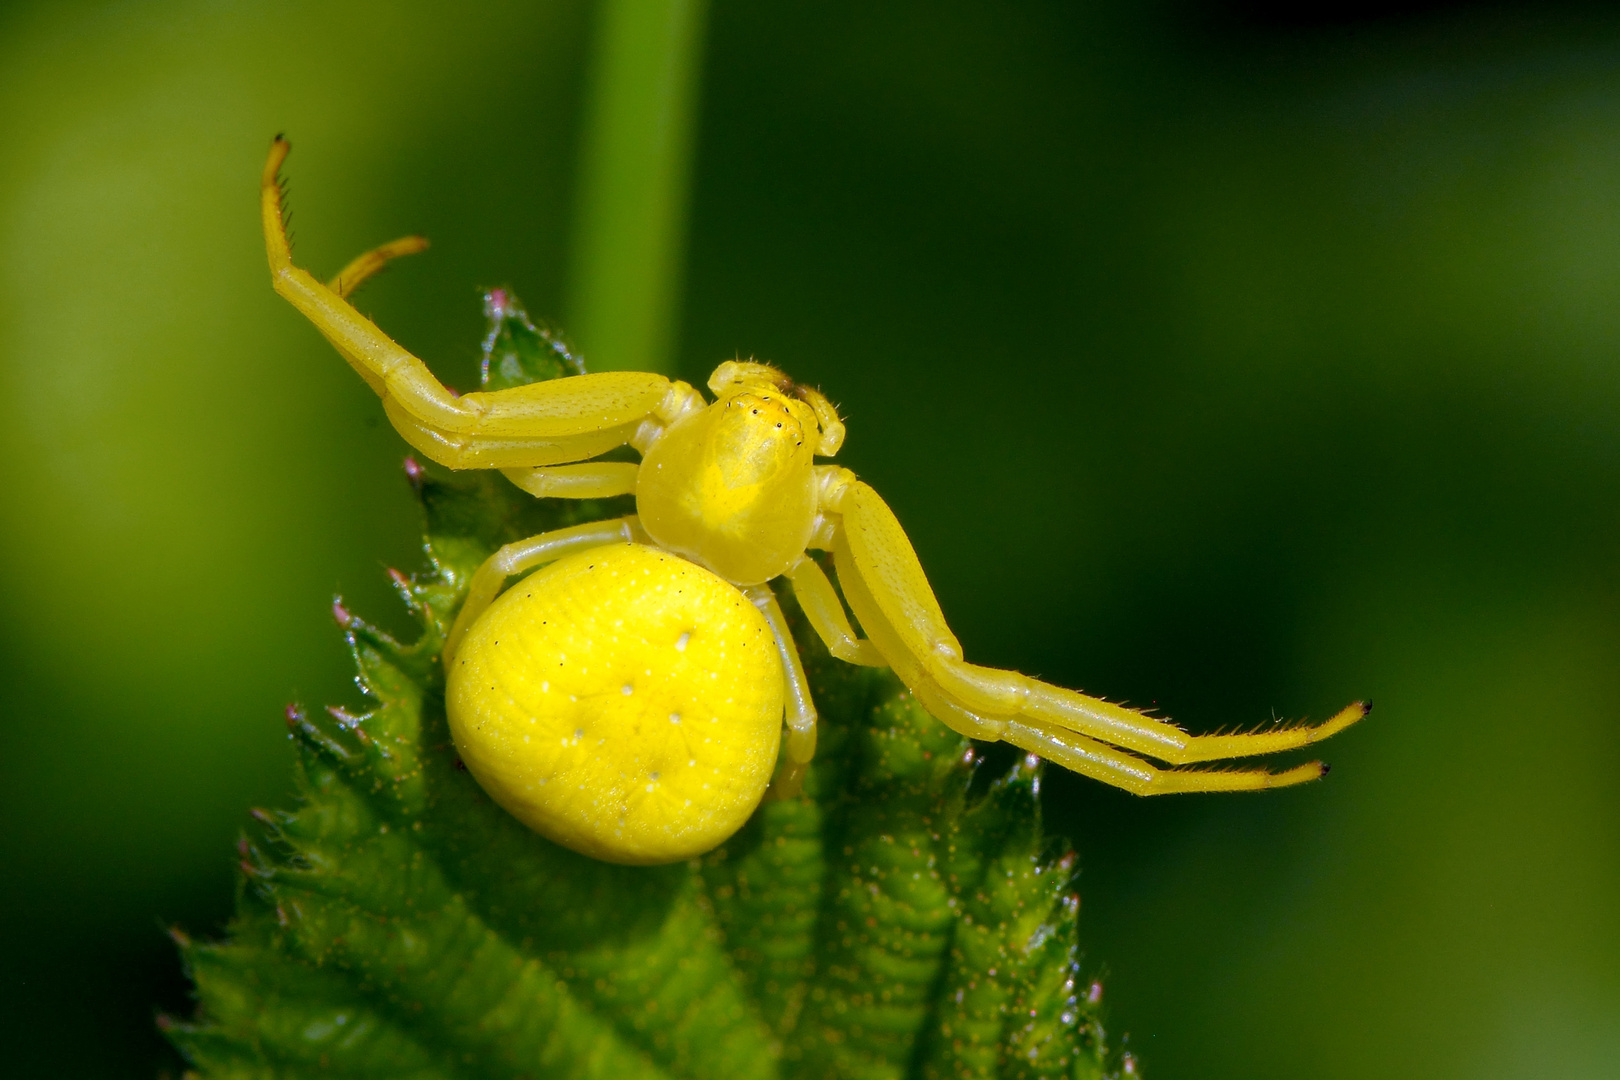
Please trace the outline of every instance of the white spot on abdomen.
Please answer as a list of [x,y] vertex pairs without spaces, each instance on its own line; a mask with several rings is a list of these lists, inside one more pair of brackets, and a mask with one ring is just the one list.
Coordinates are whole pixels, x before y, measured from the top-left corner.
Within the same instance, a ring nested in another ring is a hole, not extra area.
[[677,640],[675,644],[676,651],[684,652],[690,640],[691,635],[690,632],[683,632]]

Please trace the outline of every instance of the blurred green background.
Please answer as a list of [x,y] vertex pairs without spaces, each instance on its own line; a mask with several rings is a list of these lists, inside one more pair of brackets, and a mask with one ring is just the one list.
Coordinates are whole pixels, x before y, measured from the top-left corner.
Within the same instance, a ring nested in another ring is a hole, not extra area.
[[[1620,17],[1576,6],[977,2],[752,4],[713,0],[702,73],[676,367],[697,380],[719,359],[753,353],[829,390],[851,422],[844,460],[891,499],[971,655],[1163,711],[1201,731],[1378,700],[1372,720],[1323,748],[1336,770],[1325,784],[1261,796],[1143,801],[1052,773],[1048,822],[1081,849],[1087,962],[1106,971],[1112,1022],[1153,1078],[1620,1076],[1620,71]],[[179,1066],[152,1030],[153,1009],[187,1007],[166,924],[216,931],[232,903],[233,840],[249,806],[283,799],[289,770],[281,704],[356,700],[329,598],[403,625],[382,570],[420,558],[398,440],[368,390],[269,288],[257,230],[254,184],[270,134],[289,131],[298,260],[324,274],[378,241],[420,230],[435,248],[366,288],[360,305],[456,386],[474,383],[480,286],[506,284],[563,327],[590,4],[123,2],[0,6],[0,1015],[10,1076],[145,1076]]]

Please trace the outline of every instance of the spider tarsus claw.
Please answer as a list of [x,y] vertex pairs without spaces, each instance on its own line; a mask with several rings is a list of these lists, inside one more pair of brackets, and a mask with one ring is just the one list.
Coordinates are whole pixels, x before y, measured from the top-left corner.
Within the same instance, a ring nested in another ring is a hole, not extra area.
[[1370,698],[1359,703],[1361,706],[1362,716],[1365,717],[1371,713],[1373,709],[1373,702]]
[[425,471],[422,465],[412,456],[406,456],[403,462],[403,468],[408,480],[415,488],[420,489],[425,476]]
[[343,604],[340,598],[334,598],[332,606],[332,614],[337,624],[342,628],[348,628],[353,620],[353,616]]
[[1318,763],[1320,771],[1320,775],[1325,777],[1331,770],[1331,764],[1324,762]]

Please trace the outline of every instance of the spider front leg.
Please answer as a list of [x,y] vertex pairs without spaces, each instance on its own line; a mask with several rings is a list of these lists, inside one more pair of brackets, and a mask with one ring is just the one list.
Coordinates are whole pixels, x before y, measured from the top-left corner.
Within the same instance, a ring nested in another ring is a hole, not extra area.
[[989,716],[972,711],[944,690],[903,642],[900,634],[888,623],[858,572],[839,573],[846,595],[874,643],[891,655],[893,668],[931,714],[968,737],[989,741],[1004,741],[1077,773],[1141,795],[1187,792],[1256,790],[1285,786],[1316,779],[1326,771],[1317,761],[1278,773],[1261,770],[1231,770],[1165,769],[1071,730],[1058,729],[1029,717]]
[[588,462],[583,464],[528,468],[505,468],[500,471],[515,485],[536,497],[549,498],[600,499],[635,493],[639,464],[620,462]]
[[425,238],[413,235],[400,238],[382,245],[355,258],[326,283],[327,288],[341,298],[346,298],[354,293],[365,281],[385,268],[388,263],[395,259],[424,251],[431,245]]
[[1319,777],[1326,769],[1318,762],[1274,774],[1262,770],[1206,772],[1160,770],[1121,750],[1137,752],[1174,765],[1271,753],[1302,747],[1328,737],[1366,715],[1367,706],[1355,703],[1321,725],[1235,735],[1192,736],[1174,725],[1133,710],[1012,672],[966,663],[957,638],[951,633],[909,541],[892,512],[873,489],[841,470],[828,474],[826,509],[838,515],[831,537],[838,573],[847,599],[871,641],[919,697],[941,719],[975,737],[1004,739],[1080,772],[1145,794],[1168,791],[1253,789],[1296,783]]
[[695,390],[651,373],[609,372],[575,376],[493,392],[474,392],[459,397],[443,385],[422,362],[396,343],[348,303],[343,296],[392,258],[421,248],[419,239],[409,237],[359,257],[327,286],[293,263],[283,217],[279,170],[291,147],[279,135],[272,145],[261,180],[261,216],[274,289],[305,315],[382,399],[390,420],[411,445],[434,461],[452,468],[484,467],[526,469],[582,461],[646,435],[643,426],[668,424],[694,404]]

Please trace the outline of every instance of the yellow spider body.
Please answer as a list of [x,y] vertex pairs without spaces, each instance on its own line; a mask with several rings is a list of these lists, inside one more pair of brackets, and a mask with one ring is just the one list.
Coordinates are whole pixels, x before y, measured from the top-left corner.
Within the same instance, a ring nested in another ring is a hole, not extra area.
[[[278,136],[261,179],[263,225],[274,286],[318,328],[381,398],[394,427],[414,448],[449,468],[495,468],[536,497],[590,498],[635,494],[637,515],[558,530],[505,546],[478,569],[444,645],[449,720],[460,755],[493,798],[534,829],[571,848],[612,862],[651,863],[684,859],[718,845],[748,818],[774,772],[777,794],[794,795],[816,747],[816,713],[797,652],[769,582],[784,581],[833,657],[893,669],[937,719],[974,738],[1006,741],[1072,770],[1140,794],[1272,788],[1317,779],[1326,767],[1314,761],[1279,772],[1172,767],[1300,748],[1331,735],[1366,715],[1358,702],[1323,723],[1238,734],[1194,736],[1162,719],[1021,675],[966,662],[901,525],[877,493],[847,469],[815,461],[838,453],[845,429],[828,399],[766,364],[729,361],[710,377],[711,402],[692,386],[651,373],[597,373],[458,397],[344,299],[392,257],[421,250],[426,242],[408,237],[361,256],[325,285],[292,263],[282,217],[278,172],[289,145]],[[840,597],[809,550],[830,551],[844,596]],[[640,463],[589,460],[627,444],[641,454]],[[867,637],[857,638],[842,603],[846,600]],[[508,577],[543,567],[503,594]]]
[[448,671],[446,699],[453,737],[467,767],[496,802],[537,831],[584,854],[626,863],[662,863],[710,851],[739,828],[766,792],[776,761],[783,714],[783,673],[771,627],[737,588],[686,559],[644,545],[614,545],[576,553],[539,569],[502,594],[469,631]]
[[780,374],[755,364],[724,364],[711,382],[720,399],[671,425],[647,451],[638,472],[636,495],[640,524],[657,543],[709,567],[739,585],[761,584],[784,574],[810,543],[816,522],[817,497],[813,458],[821,438],[813,408],[783,393],[775,383]]

